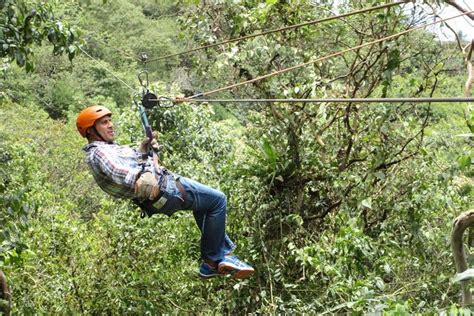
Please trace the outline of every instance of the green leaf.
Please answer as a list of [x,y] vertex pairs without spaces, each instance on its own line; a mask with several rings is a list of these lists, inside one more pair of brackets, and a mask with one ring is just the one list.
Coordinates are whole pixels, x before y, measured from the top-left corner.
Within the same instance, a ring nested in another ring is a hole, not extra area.
[[368,198],[363,200],[360,205],[365,208],[370,209],[372,209],[372,201],[370,197]]
[[381,171],[378,171],[374,173],[374,176],[380,180],[384,180],[385,178],[385,173]]
[[48,32],[47,37],[50,42],[54,44],[57,40],[57,36],[55,30],[53,28],[49,28]]
[[383,291],[385,288],[385,284],[382,279],[378,278],[377,277],[376,284],[377,288],[378,288]]
[[458,164],[461,169],[465,169],[470,167],[472,163],[471,161],[471,157],[468,155],[463,155],[458,158]]
[[397,49],[390,51],[388,58],[387,68],[388,70],[392,70],[396,68],[400,65],[400,51]]
[[34,66],[32,62],[29,60],[27,60],[25,64],[25,69],[27,73],[28,73],[34,70]]
[[15,59],[18,65],[21,67],[25,65],[25,61],[26,57],[24,53],[20,52],[16,52],[15,55]]
[[69,61],[73,62],[72,61],[74,58],[76,53],[74,52],[70,52],[69,51],[68,56]]
[[268,140],[264,140],[260,147],[266,159],[267,160],[272,163],[275,163],[277,159],[275,151],[272,145]]

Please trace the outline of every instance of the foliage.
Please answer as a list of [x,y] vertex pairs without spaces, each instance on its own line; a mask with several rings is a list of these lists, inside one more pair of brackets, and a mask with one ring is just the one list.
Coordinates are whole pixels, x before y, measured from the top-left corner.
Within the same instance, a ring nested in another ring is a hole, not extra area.
[[16,61],[17,65],[25,68],[27,72],[33,71],[33,63],[31,57],[33,53],[33,46],[41,45],[43,41],[47,39],[53,46],[53,53],[57,55],[66,53],[71,61],[76,54],[76,36],[71,28],[55,17],[52,6],[44,3],[37,3],[33,5],[25,1],[19,1],[5,0],[0,2],[0,57],[7,57],[12,61]]
[[[473,204],[472,168],[463,157],[472,151],[472,139],[456,136],[467,133],[462,105],[269,104],[199,105],[181,103],[169,108],[154,108],[148,112],[153,128],[160,132],[161,162],[169,169],[225,191],[229,202],[227,232],[238,243],[237,254],[256,267],[256,275],[248,280],[217,278],[205,282],[197,278],[195,268],[199,263],[199,233],[190,212],[140,219],[138,210],[130,202],[111,199],[96,186],[84,163],[83,140],[74,129],[76,112],[91,102],[112,108],[119,143],[135,146],[144,137],[136,109],[132,107],[137,72],[147,68],[153,93],[170,96],[193,93],[244,80],[405,29],[413,23],[405,11],[396,8],[263,37],[143,65],[135,57],[144,50],[152,58],[220,40],[327,16],[332,8],[330,2],[236,1],[179,1],[90,1],[57,3],[55,9],[85,33],[83,49],[96,59],[78,55],[72,65],[64,56],[51,58],[47,47],[39,47],[31,57],[37,67],[27,76],[15,64],[5,68],[0,98],[0,265],[12,281],[14,312],[21,314],[288,314],[381,313],[390,315],[429,314],[457,315],[468,311],[457,306],[459,287],[450,281],[455,272],[448,243],[452,219]],[[224,97],[277,97],[456,96],[462,93],[464,79],[462,54],[451,44],[436,43],[428,32],[420,31],[392,41],[218,95]],[[362,8],[363,1],[342,1],[339,12]],[[130,86],[125,87],[110,72]]]
[[[378,299],[378,292],[386,290],[383,269],[371,276],[377,262],[383,262],[378,268],[408,256],[426,256],[423,239],[424,223],[436,213],[430,206],[468,202],[470,197],[457,199],[457,191],[446,187],[446,177],[439,184],[436,176],[430,180],[425,176],[435,167],[426,146],[433,140],[425,135],[439,114],[428,107],[410,105],[369,107],[365,105],[314,105],[302,104],[260,106],[248,113],[247,118],[251,123],[246,130],[247,151],[238,167],[233,169],[235,178],[243,176],[253,185],[238,192],[243,197],[237,204],[246,205],[245,210],[253,215],[243,227],[255,238],[252,247],[256,253],[264,253],[261,265],[267,266],[268,275],[262,281],[276,292],[285,293],[293,302],[292,287],[300,291],[299,282],[307,289],[306,279],[318,282],[318,289],[312,295],[339,308],[334,310],[380,311],[390,299]],[[452,58],[453,51],[442,53],[425,33],[415,33],[397,41],[348,54],[340,61],[329,61],[263,81],[233,92],[233,96],[275,98],[338,97],[399,96],[432,94],[438,91],[446,94],[448,89],[438,90],[438,83],[443,75],[444,64]],[[282,33],[263,39],[254,39],[234,44],[229,52],[218,54],[213,51],[195,61],[203,73],[219,82],[247,80],[279,68],[304,62],[319,56],[396,32],[404,25],[404,12],[393,9],[383,13],[348,19],[350,27],[346,28],[336,22],[314,28]],[[239,5],[229,7],[219,4],[204,4],[198,9],[207,13],[201,18],[190,13],[182,23],[199,35],[208,34],[201,39],[208,42],[219,41],[222,34],[251,33],[251,29],[271,29],[285,24],[302,22],[317,14],[311,5],[304,3],[288,8],[285,4],[269,2],[256,6],[250,1],[240,1]],[[276,296],[271,298],[272,312],[296,312],[286,298],[279,302]],[[347,243],[338,243],[337,232],[352,226]],[[449,272],[439,271],[437,282],[449,283]],[[434,201],[424,199],[417,192],[426,190],[435,192],[427,193]],[[397,280],[390,279],[389,283],[397,293]],[[335,253],[328,261],[321,258],[327,253]],[[420,308],[427,304],[418,293]],[[438,253],[449,256],[448,251],[438,249]],[[313,273],[307,261],[315,263]],[[395,248],[390,247],[391,242],[401,245]],[[323,285],[326,271],[328,284]],[[449,229],[449,223],[444,223],[444,230]],[[403,275],[406,271],[397,271],[397,275]],[[339,299],[347,303],[335,304]],[[333,238],[323,238],[327,233]],[[255,193],[255,187],[263,188]]]

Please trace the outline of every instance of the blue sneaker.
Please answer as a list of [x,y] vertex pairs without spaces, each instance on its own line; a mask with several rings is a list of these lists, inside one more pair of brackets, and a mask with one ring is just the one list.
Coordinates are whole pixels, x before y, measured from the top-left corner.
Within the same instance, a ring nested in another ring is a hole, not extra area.
[[223,260],[218,264],[218,273],[223,274],[232,274],[234,278],[239,279],[243,279],[248,277],[254,273],[254,269],[249,265],[242,261],[236,256],[225,256]]
[[219,275],[218,269],[211,266],[207,263],[203,261],[200,266],[199,271],[199,275],[201,278],[205,278],[205,279],[214,277],[218,275]]

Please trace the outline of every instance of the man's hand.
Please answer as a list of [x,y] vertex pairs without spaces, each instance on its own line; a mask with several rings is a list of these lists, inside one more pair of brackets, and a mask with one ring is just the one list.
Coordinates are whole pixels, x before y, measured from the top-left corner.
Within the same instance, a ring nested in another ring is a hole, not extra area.
[[159,152],[162,146],[161,147],[158,143],[159,133],[155,131],[153,133],[153,138],[151,142],[151,144],[150,141],[148,137],[145,137],[145,138],[140,145],[138,149],[138,151],[142,153],[142,154],[146,154],[148,151],[148,146],[149,142],[150,144],[152,148],[155,153]]
[[153,200],[157,198],[160,192],[160,189],[158,183],[153,174],[149,172],[144,172],[139,178],[136,182],[134,190],[135,194],[138,199],[146,199]]

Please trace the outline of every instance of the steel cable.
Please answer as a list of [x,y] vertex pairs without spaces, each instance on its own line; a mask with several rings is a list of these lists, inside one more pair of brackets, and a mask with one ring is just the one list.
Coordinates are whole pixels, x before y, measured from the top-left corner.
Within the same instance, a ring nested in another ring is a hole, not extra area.
[[112,75],[112,76],[131,90],[136,93],[136,89],[132,87],[123,80],[116,75],[116,74],[103,64],[103,62],[97,59],[92,56],[86,51],[82,48],[83,47],[78,46],[82,53],[83,53],[88,57],[94,61],[98,64],[102,66],[102,68]]
[[410,2],[410,0],[405,0],[396,2],[373,7],[359,10],[339,15],[319,19],[301,23],[267,31],[231,39],[215,43],[202,46],[192,49],[151,59],[143,62],[147,63],[160,60],[182,55],[197,51],[206,49],[230,43],[234,42],[238,42],[244,40],[256,37],[270,34],[284,31],[301,27],[309,25],[313,25],[354,15],[369,12],[402,4]]
[[[470,102],[474,102],[474,97],[440,97],[436,98],[430,97],[420,97],[416,98],[406,97],[401,97],[397,98],[324,98],[286,99],[278,99],[280,98],[272,99],[194,99],[184,102],[201,103],[300,103],[298,102],[305,103],[451,103]],[[150,101],[177,102],[183,102],[182,99],[158,99]]]
[[[350,48],[318,58],[318,59],[290,67],[265,75],[249,80],[235,84],[230,85],[206,92],[197,94],[186,98],[165,99],[165,101],[178,103],[183,102],[206,103],[216,102],[223,103],[236,103],[263,102],[261,103],[278,102],[292,103],[301,102],[326,103],[340,102],[339,103],[349,102],[360,103],[392,103],[415,102],[422,102],[426,103],[433,102],[473,102],[474,98],[470,97],[426,98],[338,98],[326,99],[322,98],[316,99],[196,99],[226,90],[228,90],[250,83],[258,81],[303,67],[334,57],[371,45],[392,39],[422,28],[440,23],[456,18],[467,15],[474,12],[474,11],[468,11],[458,15],[436,21],[416,27],[379,39]],[[101,66],[116,79],[132,91],[137,92],[134,88],[119,77],[99,60],[96,59],[81,47],[79,48],[84,54]],[[156,100],[162,101],[160,98]]]
[[180,99],[183,102],[189,101],[192,99],[206,96],[227,90],[228,90],[244,85],[255,82],[274,76],[289,72],[293,70],[301,68],[319,62],[335,57],[375,44],[393,39],[414,31],[430,26],[473,13],[474,11],[468,11],[461,14],[422,25],[388,36],[369,42],[333,53],[324,56],[316,59],[280,70],[248,80],[239,83],[233,84],[212,90],[205,92],[196,94],[192,96]]

